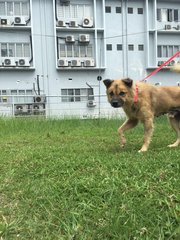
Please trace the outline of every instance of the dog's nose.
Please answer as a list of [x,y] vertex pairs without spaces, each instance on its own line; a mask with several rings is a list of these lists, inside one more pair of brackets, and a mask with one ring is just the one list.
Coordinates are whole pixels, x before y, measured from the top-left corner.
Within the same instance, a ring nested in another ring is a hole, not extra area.
[[118,100],[113,100],[111,104],[114,108],[115,108],[119,107],[119,103]]

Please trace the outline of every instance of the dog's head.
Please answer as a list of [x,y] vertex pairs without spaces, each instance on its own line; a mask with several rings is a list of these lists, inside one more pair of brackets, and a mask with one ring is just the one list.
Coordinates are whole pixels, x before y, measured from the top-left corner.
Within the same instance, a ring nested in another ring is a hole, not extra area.
[[107,94],[108,100],[112,107],[116,108],[123,107],[126,102],[129,101],[131,89],[133,84],[133,80],[129,78],[124,78],[126,79],[118,80],[114,80],[106,79],[103,81],[107,89]]

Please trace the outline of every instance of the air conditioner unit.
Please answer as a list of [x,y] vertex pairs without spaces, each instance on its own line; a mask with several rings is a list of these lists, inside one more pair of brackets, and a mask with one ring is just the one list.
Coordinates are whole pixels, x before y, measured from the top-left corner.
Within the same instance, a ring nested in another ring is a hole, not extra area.
[[64,21],[60,20],[57,21],[57,26],[60,27],[66,27],[66,23]]
[[171,30],[172,27],[170,26],[172,25],[166,24],[165,26],[165,30]]
[[79,59],[72,59],[71,62],[71,67],[81,67],[81,60]]
[[95,66],[95,62],[94,59],[90,58],[92,59],[86,59],[84,62],[84,66],[87,67],[94,67]]
[[19,67],[29,67],[30,66],[29,59],[25,58],[21,58],[20,60],[19,58],[17,62]]
[[9,19],[5,18],[0,18],[0,25],[4,26],[9,25],[10,25],[10,23]]
[[33,104],[32,108],[33,106],[33,109],[32,110],[34,115],[36,115],[40,114],[42,114],[40,115],[45,114],[45,104]]
[[67,35],[65,39],[66,43],[74,43],[75,41],[74,36],[72,35],[68,35],[68,37]]
[[46,101],[46,96],[44,95],[36,95],[38,96],[34,96],[34,103],[45,103]]
[[68,67],[69,66],[68,61],[67,59],[58,59],[58,66],[61,67]]
[[83,20],[82,26],[85,28],[89,28],[93,27],[93,19],[88,17],[84,17]]
[[15,105],[15,114],[26,113],[28,112],[28,106],[27,105],[17,104],[19,105]]
[[84,43],[88,43],[90,41],[90,37],[89,34],[80,34],[79,37],[79,42]]
[[87,105],[87,107],[91,107],[89,108],[94,107],[96,106],[96,102],[93,100],[88,100]]
[[60,0],[60,4],[62,5],[69,6],[70,2],[70,0]]
[[168,65],[169,66],[173,66],[176,62],[173,60],[169,62]]
[[4,58],[3,61],[3,66],[8,67],[15,67],[16,65],[15,59],[13,58]]
[[164,62],[165,61],[158,61],[158,66],[161,66]]
[[18,16],[14,17],[14,25],[26,25],[26,21],[24,16]]
[[78,25],[77,21],[74,20],[69,22],[69,27],[76,28],[74,27],[78,27]]
[[23,112],[23,105],[16,105],[15,108],[15,112],[20,112],[18,113]]

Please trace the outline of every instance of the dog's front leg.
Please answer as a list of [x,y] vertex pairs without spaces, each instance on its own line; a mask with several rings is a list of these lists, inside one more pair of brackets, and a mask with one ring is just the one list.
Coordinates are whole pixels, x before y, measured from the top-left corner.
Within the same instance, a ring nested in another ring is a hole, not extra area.
[[118,129],[118,133],[120,138],[120,143],[121,147],[124,147],[126,143],[126,138],[125,140],[124,132],[135,127],[138,123],[138,120],[136,119],[129,119],[125,121],[122,126]]
[[153,131],[153,118],[149,118],[149,119],[144,120],[144,142],[142,147],[139,151],[139,152],[143,152],[147,151],[150,143]]

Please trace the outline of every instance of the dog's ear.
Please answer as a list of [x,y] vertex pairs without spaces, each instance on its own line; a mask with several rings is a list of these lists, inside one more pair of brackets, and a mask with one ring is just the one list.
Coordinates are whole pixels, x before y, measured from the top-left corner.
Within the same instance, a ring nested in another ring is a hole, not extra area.
[[133,80],[129,78],[124,78],[126,79],[122,79],[123,83],[125,83],[126,86],[131,87],[132,87],[133,81]]
[[107,88],[109,88],[113,81],[114,80],[106,79],[104,80],[103,81],[103,82]]

